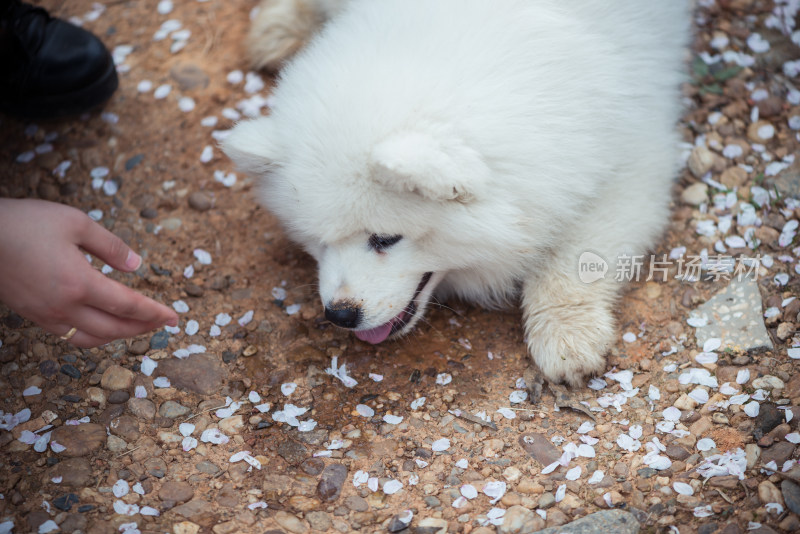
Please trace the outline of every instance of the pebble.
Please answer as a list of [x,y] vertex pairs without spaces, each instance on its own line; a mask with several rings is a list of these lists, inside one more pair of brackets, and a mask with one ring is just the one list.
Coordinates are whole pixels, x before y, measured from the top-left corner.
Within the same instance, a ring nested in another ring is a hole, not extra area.
[[197,470],[203,473],[205,473],[213,476],[220,472],[220,468],[215,464],[209,461],[203,461],[196,464]]
[[429,517],[420,520],[415,530],[416,533],[433,534],[447,534],[448,522],[444,519]]
[[325,467],[321,475],[316,491],[321,500],[328,502],[332,502],[338,499],[343,485],[347,477],[348,470],[346,466],[342,464],[334,463]]
[[545,492],[539,497],[538,502],[538,507],[542,509],[547,509],[555,504],[555,495],[551,492]]
[[44,360],[39,363],[39,371],[45,378],[49,378],[58,372],[59,368],[57,362],[50,360]]
[[[310,454],[309,449],[301,443],[289,439],[280,443],[277,448],[277,452],[285,461],[291,465],[297,465],[304,461]],[[307,473],[316,476],[324,467],[324,464],[317,473]]]
[[764,480],[758,484],[758,495],[762,504],[773,503],[778,503],[783,505],[783,501],[781,492],[773,483],[768,480]]
[[126,161],[124,166],[126,171],[132,170],[134,168],[144,159],[144,154],[138,154],[133,156]]
[[188,203],[191,208],[197,211],[204,212],[208,210],[212,207],[213,203],[213,199],[210,194],[202,191],[198,191],[191,193],[188,197]]
[[132,398],[127,401],[127,406],[130,412],[135,416],[142,419],[151,420],[155,419],[156,411],[155,405],[151,400],[144,398]]
[[106,447],[109,451],[114,452],[121,452],[127,450],[128,443],[123,439],[119,437],[112,435],[108,435],[106,442]]
[[74,365],[70,364],[63,364],[60,369],[60,372],[76,380],[81,378],[82,374]]
[[161,487],[158,492],[159,499],[163,501],[170,501],[176,503],[183,503],[191,500],[194,495],[194,489],[188,483],[181,481],[166,481]]
[[155,334],[150,338],[149,345],[150,349],[155,350],[163,349],[167,348],[169,339],[169,333],[165,331],[160,331]]
[[699,182],[691,185],[684,189],[681,195],[681,200],[686,204],[694,206],[698,206],[708,201],[708,187],[705,183]]
[[107,399],[110,404],[123,404],[129,400],[130,395],[127,391],[123,390],[119,390],[111,392]]
[[304,517],[310,525],[312,529],[319,531],[324,532],[331,528],[332,524],[330,517],[328,514],[322,511],[311,511],[306,513]]
[[509,508],[504,516],[504,521],[497,529],[497,534],[526,534],[536,532],[545,527],[545,521],[540,516],[531,510],[519,505],[514,505]]
[[775,404],[765,402],[760,405],[759,412],[755,419],[755,425],[756,429],[754,433],[755,437],[759,439],[770,432],[784,421],[785,417],[783,410],[778,410]]
[[800,514],[800,484],[792,480],[786,479],[781,482],[781,493],[787,508],[795,514]]
[[393,533],[402,531],[408,528],[408,523],[406,523],[401,520],[399,515],[394,515],[387,526],[387,530]]
[[245,426],[244,420],[242,415],[234,415],[223,419],[219,421],[218,425],[220,430],[224,433],[228,435],[234,435],[240,433]]
[[109,429],[112,434],[113,434],[129,441],[136,441],[140,435],[137,419],[129,415],[121,415],[110,422]]
[[[634,515],[629,512],[621,510],[601,510],[572,522],[547,528],[539,531],[539,534],[636,534],[640,531],[640,526]],[[551,515],[556,515],[554,511],[548,513],[548,525],[551,519]]]
[[189,63],[175,65],[170,71],[170,76],[178,85],[182,92],[195,89],[203,89],[207,87],[209,83],[209,77],[199,66]]
[[184,359],[175,358],[162,360],[159,364],[158,371],[160,375],[169,378],[173,387],[190,391],[202,395],[209,395],[219,392],[227,376],[227,371],[216,357],[210,354],[194,354]]
[[69,511],[73,505],[78,503],[79,501],[78,495],[74,493],[68,493],[53,499],[53,505],[58,509],[64,511]]
[[49,478],[58,477],[62,478],[60,486],[82,488],[87,485],[92,477],[92,471],[90,463],[88,459],[79,457],[63,459],[49,470],[47,475]]
[[795,445],[787,441],[781,441],[783,442],[778,442],[768,448],[762,449],[761,461],[764,465],[774,460],[778,466],[780,466],[791,457],[795,449]]
[[351,495],[346,498],[344,502],[344,505],[351,510],[355,512],[364,512],[368,510],[369,506],[366,500],[359,496],[355,495]]
[[691,152],[687,164],[690,171],[697,179],[701,178],[710,171],[714,163],[714,155],[706,146],[696,146]]
[[174,523],[172,527],[172,534],[197,534],[200,529],[200,525],[187,521],[181,521],[183,522]]
[[739,351],[748,351],[764,348],[772,351],[773,347],[762,317],[762,300],[758,282],[749,277],[732,277],[728,285],[691,313],[691,316],[708,317],[708,324],[695,330],[697,346],[702,347],[708,339],[718,338],[723,340],[719,352],[729,348]]
[[277,511],[274,516],[275,521],[283,528],[295,534],[305,534],[309,529],[308,525],[296,516],[292,514],[282,511]]
[[177,402],[169,400],[161,404],[158,410],[159,415],[172,419],[174,419],[189,414],[191,410]]
[[106,432],[103,426],[93,423],[84,423],[79,425],[65,425],[57,428],[53,431],[52,440],[57,442],[67,448],[59,454],[69,457],[84,456],[100,448],[106,441]]
[[561,453],[550,441],[546,436],[536,433],[529,433],[519,437],[519,443],[527,453],[544,467],[549,465],[556,461],[561,457]]
[[105,393],[101,388],[94,387],[90,387],[86,389],[86,397],[88,401],[97,403],[100,407],[104,407],[107,401]]
[[113,391],[122,390],[127,390],[132,386],[135,374],[130,370],[118,365],[110,365],[105,371],[102,376],[100,384],[103,388]]

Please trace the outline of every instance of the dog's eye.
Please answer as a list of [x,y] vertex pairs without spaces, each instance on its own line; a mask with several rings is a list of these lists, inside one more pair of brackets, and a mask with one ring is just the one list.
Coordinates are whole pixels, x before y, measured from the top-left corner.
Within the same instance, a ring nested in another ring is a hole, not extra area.
[[372,234],[369,239],[369,247],[377,252],[381,252],[395,244],[402,239],[402,235],[386,235]]

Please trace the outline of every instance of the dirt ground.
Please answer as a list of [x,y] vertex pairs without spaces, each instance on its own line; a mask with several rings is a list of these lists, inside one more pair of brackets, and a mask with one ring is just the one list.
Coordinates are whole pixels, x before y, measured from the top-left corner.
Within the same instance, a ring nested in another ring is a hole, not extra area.
[[[687,254],[770,255],[759,271],[756,326],[765,325],[773,348],[718,347],[697,341],[691,313],[728,285],[728,279],[681,281],[673,264],[666,280],[632,282],[618,308],[619,340],[610,353],[604,388],[567,391],[546,388],[540,403],[524,401],[527,360],[518,311],[486,311],[456,301],[434,309],[409,338],[371,347],[324,321],[315,290],[315,264],[286,239],[276,221],[253,201],[253,181],[235,170],[216,143],[242,112],[268,112],[270,76],[249,74],[242,42],[255,0],[150,2],[73,0],[41,2],[57,17],[75,17],[103,39],[118,59],[120,88],[102,112],[76,119],[33,124],[0,117],[0,195],[58,201],[86,211],[144,255],[144,266],[134,275],[108,274],[181,312],[179,331],[154,333],[90,350],[75,349],[0,306],[0,417],[0,532],[168,533],[361,532],[532,532],[587,516],[595,531],[709,533],[800,532],[800,434],[800,340],[797,336],[800,247],[794,233],[800,213],[799,108],[800,35],[792,25],[791,1],[705,0],[697,10],[683,130],[690,164],[675,184],[673,220],[655,254]],[[634,524],[607,526],[593,513],[611,508],[630,512]],[[755,208],[756,221],[743,221],[744,203]],[[683,378],[693,368],[701,379]]]

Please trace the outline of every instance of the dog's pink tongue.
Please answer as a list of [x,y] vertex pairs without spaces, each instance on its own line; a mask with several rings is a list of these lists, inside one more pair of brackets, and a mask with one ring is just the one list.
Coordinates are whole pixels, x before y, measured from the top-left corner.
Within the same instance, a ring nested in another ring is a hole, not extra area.
[[367,330],[355,330],[354,332],[357,338],[363,341],[373,344],[377,344],[383,342],[390,335],[393,325],[392,320],[380,326]]

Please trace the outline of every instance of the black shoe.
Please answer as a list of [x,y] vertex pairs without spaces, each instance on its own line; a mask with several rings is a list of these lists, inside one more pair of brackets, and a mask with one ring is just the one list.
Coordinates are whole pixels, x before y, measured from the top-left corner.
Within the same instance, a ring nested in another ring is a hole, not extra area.
[[44,9],[25,4],[17,0],[0,0],[5,6],[0,7],[0,112],[24,118],[35,119],[54,118],[84,113],[102,105],[109,99],[118,86],[117,74],[111,55],[100,40],[90,32],[62,20],[50,17]]

